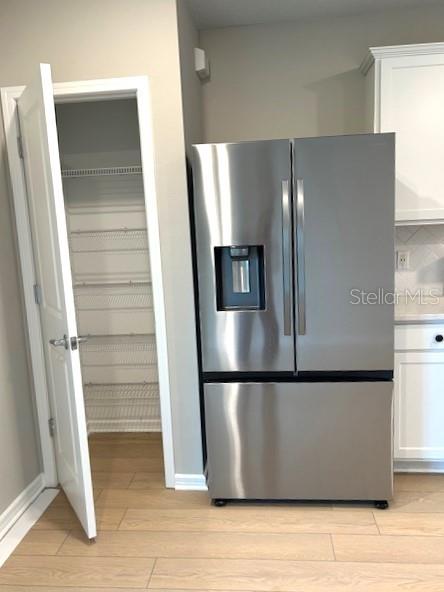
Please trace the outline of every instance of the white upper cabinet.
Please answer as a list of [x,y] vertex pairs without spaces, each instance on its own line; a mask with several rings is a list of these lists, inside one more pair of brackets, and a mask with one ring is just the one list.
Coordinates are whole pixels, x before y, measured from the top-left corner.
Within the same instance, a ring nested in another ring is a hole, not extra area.
[[367,79],[367,111],[369,132],[396,132],[396,224],[402,224],[444,221],[444,43],[371,48],[360,68]]

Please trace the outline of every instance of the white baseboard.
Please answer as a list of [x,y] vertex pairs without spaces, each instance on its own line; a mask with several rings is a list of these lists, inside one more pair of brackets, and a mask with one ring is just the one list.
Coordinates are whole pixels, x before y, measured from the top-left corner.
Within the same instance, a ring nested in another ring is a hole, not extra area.
[[209,488],[207,488],[205,475],[201,474],[175,474],[175,490],[186,490],[205,491]]
[[403,460],[394,460],[394,472],[404,472],[427,473],[444,473],[444,461],[428,460],[414,460],[407,459]]
[[1,534],[0,543],[0,568],[19,543],[40,517],[58,493],[59,489],[43,489],[44,485],[43,474],[40,474],[14,501],[0,517],[0,530]]
[[41,473],[28,485],[0,516],[0,542],[5,535],[26,509],[44,489],[44,474]]

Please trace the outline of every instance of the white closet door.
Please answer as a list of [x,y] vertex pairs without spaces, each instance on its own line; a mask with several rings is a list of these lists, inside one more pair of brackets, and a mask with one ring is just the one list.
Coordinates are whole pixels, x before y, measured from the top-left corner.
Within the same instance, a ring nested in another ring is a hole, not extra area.
[[[18,102],[18,108],[24,152],[24,163],[37,274],[41,292],[40,309],[48,385],[52,410],[55,421],[55,433],[54,438],[59,481],[89,538],[96,537],[95,515],[79,354],[76,344],[77,332],[62,184],[52,83],[50,65],[41,64],[35,77],[25,89]],[[59,340],[59,345],[51,344],[50,340]]]

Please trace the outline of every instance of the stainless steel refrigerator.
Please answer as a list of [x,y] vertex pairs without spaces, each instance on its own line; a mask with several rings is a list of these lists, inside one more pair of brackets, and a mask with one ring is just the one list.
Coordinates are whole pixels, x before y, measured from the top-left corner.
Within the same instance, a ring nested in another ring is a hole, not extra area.
[[373,134],[220,144],[205,144],[193,146],[193,191],[198,314],[207,478],[210,495],[220,505],[231,499],[373,500],[381,508],[392,495],[392,414],[394,250],[394,134]]

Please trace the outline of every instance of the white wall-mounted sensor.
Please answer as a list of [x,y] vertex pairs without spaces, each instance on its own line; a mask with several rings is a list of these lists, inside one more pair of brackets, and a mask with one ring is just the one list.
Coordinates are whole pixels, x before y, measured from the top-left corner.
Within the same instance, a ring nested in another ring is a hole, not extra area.
[[199,48],[194,48],[195,70],[198,76],[202,80],[208,80],[210,76],[210,65],[204,50]]

